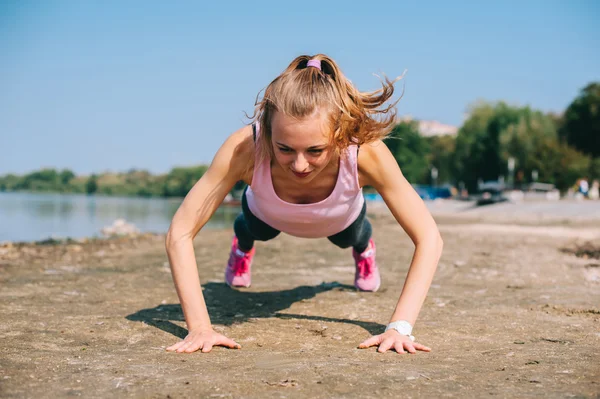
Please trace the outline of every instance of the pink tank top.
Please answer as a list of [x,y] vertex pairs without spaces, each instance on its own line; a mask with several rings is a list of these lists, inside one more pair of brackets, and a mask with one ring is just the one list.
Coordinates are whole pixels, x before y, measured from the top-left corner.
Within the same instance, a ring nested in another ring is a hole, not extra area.
[[357,161],[358,147],[354,145],[347,148],[340,158],[338,178],[333,192],[325,199],[317,203],[305,204],[295,204],[284,201],[277,196],[274,189],[272,180],[270,160],[268,159],[259,164],[257,159],[254,167],[252,185],[247,189],[246,196],[249,209],[258,218],[275,229],[297,237],[310,238],[328,237],[344,230],[358,218],[364,203],[364,199],[358,179],[358,165]]

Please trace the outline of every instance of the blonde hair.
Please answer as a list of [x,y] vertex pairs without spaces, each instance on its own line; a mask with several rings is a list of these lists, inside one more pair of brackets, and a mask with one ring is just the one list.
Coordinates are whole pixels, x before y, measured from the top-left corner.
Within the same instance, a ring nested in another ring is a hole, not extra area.
[[[256,145],[260,160],[273,157],[271,121],[275,112],[282,112],[286,115],[300,119],[310,116],[318,109],[328,110],[327,122],[330,130],[330,144],[339,153],[352,144],[361,145],[371,143],[388,135],[395,121],[396,111],[395,107],[400,98],[384,107],[382,107],[394,94],[394,84],[404,76],[400,76],[392,81],[385,76],[380,89],[369,92],[359,92],[343,74],[335,61],[322,53],[313,56],[303,55],[295,58],[283,72],[266,87],[262,100],[257,96],[254,114],[248,118],[259,125],[260,133]],[[306,67],[309,60],[320,61],[321,68]]]

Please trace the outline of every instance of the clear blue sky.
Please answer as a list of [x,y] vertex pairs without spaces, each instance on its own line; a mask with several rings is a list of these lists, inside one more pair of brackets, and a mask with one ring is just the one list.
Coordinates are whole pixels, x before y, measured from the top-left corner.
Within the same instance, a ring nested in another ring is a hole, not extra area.
[[460,126],[467,106],[477,99],[502,100],[547,111],[561,112],[587,83],[600,79],[600,2],[592,0],[552,1],[399,1],[357,2],[350,6],[348,1],[221,1],[27,1],[7,0],[0,3],[0,174],[29,172],[43,167],[69,168],[80,174],[138,168],[161,174],[173,167],[208,163],[227,135],[245,123],[244,111],[251,113],[256,95],[298,54],[326,53],[338,62],[345,73],[362,91],[379,87],[374,73],[383,72],[393,77],[407,69],[405,95],[399,104],[399,113]]

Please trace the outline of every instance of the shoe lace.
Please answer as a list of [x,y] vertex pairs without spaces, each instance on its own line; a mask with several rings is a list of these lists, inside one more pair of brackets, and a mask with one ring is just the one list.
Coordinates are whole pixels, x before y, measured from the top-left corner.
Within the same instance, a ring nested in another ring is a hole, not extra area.
[[248,272],[249,270],[249,256],[246,254],[241,254],[237,251],[235,252],[231,255],[235,257],[235,261],[233,263],[233,268],[234,275],[239,276],[244,274]]
[[374,261],[373,263],[372,249],[371,252],[366,251],[365,253],[361,254],[360,258],[357,263],[358,272],[361,277],[367,277],[373,273],[373,269]]

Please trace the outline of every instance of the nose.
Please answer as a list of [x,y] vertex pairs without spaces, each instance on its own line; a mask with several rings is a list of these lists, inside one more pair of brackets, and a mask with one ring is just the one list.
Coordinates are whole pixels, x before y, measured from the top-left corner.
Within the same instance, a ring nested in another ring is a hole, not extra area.
[[308,167],[308,162],[304,156],[302,155],[304,154],[298,154],[293,163],[293,170],[297,172],[304,172]]

